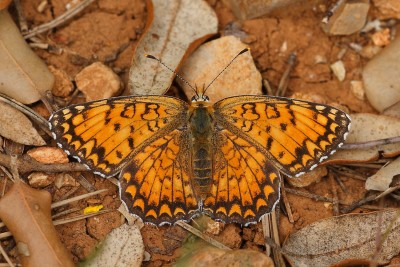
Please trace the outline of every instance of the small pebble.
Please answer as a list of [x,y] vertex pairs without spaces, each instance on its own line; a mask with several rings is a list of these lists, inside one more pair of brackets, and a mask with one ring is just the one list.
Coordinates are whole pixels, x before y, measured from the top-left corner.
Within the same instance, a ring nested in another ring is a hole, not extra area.
[[69,161],[67,154],[60,148],[54,147],[39,147],[31,149],[26,153],[31,157],[33,158],[37,161],[44,164],[68,163]]
[[42,172],[32,172],[28,177],[29,185],[34,188],[43,188],[49,185],[54,182],[55,177],[54,175]]
[[340,60],[330,65],[330,67],[334,74],[338,79],[340,81],[344,81],[346,75],[346,71],[345,67],[343,63],[344,62]]
[[390,33],[390,29],[387,28],[380,31],[374,33],[371,38],[374,45],[379,46],[386,46],[391,43],[390,37],[391,39]]
[[113,72],[109,67],[100,62],[97,62],[92,64],[85,68],[75,76],[75,79],[78,89],[84,93],[87,101],[90,101],[102,99],[109,98],[118,94],[122,89],[122,83],[118,75]]
[[355,95],[356,98],[360,100],[364,100],[365,98],[365,92],[364,88],[363,83],[362,81],[353,80],[351,81],[350,82],[350,88],[351,92]]
[[361,30],[365,24],[367,19],[368,12],[370,5],[369,0],[361,0],[357,1],[345,1],[334,13],[326,24],[322,24],[323,30],[329,34],[336,35],[348,35],[352,34]]

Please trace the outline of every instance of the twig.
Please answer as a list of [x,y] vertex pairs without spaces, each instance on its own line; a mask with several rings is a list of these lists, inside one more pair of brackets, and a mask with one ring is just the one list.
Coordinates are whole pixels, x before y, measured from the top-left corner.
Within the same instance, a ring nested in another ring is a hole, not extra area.
[[43,24],[28,31],[24,36],[25,39],[28,39],[36,35],[49,30],[58,26],[63,23],[77,14],[93,2],[96,0],[84,0],[74,7],[70,9],[50,22]]
[[53,215],[52,218],[53,220],[59,217],[63,217],[62,216],[70,214],[76,212],[81,211],[81,209],[79,208],[70,208],[72,209],[65,210]]
[[[264,240],[268,239],[266,238],[271,238],[271,229],[272,229],[270,224],[271,218],[271,214],[266,214],[266,215],[262,217],[262,225]],[[265,254],[270,257],[271,253],[271,248],[267,243],[266,245],[266,249]],[[275,212],[275,209],[274,211],[271,212]]]
[[26,33],[28,30],[28,28],[26,20],[24,15],[23,14],[22,8],[20,2],[20,0],[13,0],[15,8],[16,8],[18,16],[19,25],[22,33]]
[[71,218],[61,219],[53,221],[54,226],[64,224],[80,220],[99,215],[110,212],[113,210],[103,210],[93,213],[79,215]]
[[380,194],[375,198],[375,200],[379,199],[389,194],[390,194],[395,191],[399,189],[400,189],[400,185],[396,185],[396,186],[391,187],[386,190]]
[[280,80],[276,94],[278,96],[283,96],[285,95],[289,80],[290,73],[291,73],[296,62],[296,55],[295,53],[291,53],[289,56],[288,61],[288,65]]
[[[87,168],[83,164],[77,163],[53,164],[43,164],[38,162],[32,158],[26,155],[17,158],[17,167],[20,173],[25,173],[33,171],[52,172],[76,171],[87,171]],[[7,155],[0,153],[0,165],[10,168],[11,166],[11,157]]]
[[332,190],[333,199],[332,203],[333,207],[333,214],[334,216],[338,216],[339,214],[339,203],[338,199],[337,188],[335,184],[334,174],[331,171],[328,176],[330,185]]
[[371,195],[367,197],[356,201],[349,205],[348,207],[341,210],[341,213],[348,213],[361,206],[371,201],[374,201],[379,194],[380,193],[374,193],[376,194],[371,194]]
[[333,175],[336,182],[338,183],[344,193],[345,191],[346,195],[348,192],[345,186],[342,181],[337,175]]
[[[307,192],[300,191],[290,188],[286,188],[286,191],[293,194],[300,196],[306,197],[317,201],[328,202],[329,202],[333,203],[334,199],[317,195]],[[339,200],[339,204],[344,205],[349,205],[349,204]]]
[[400,142],[400,136],[396,136],[398,137],[393,137],[389,138],[374,140],[365,142],[351,143],[346,143],[340,148],[343,149],[364,149],[369,148],[380,145],[385,145]]
[[182,221],[177,221],[176,224],[180,226],[190,232],[216,247],[222,249],[230,250],[232,249],[228,247],[214,239],[209,236],[204,234],[199,230]]
[[341,168],[345,170],[340,170],[331,166],[327,166],[327,168],[337,173],[338,174],[355,179],[364,181],[368,180],[366,179],[368,178],[363,176],[351,169],[343,166]]
[[285,189],[284,180],[281,175],[280,179],[281,183],[281,198],[285,207],[285,211],[286,210],[289,222],[293,224],[294,222],[293,214],[291,208],[289,201],[288,201]]
[[0,251],[2,255],[6,261],[11,267],[15,267],[15,265],[14,265],[9,257],[1,244],[0,245]]
[[93,192],[97,189],[81,174],[79,176],[74,179],[77,180],[79,184],[89,192]]

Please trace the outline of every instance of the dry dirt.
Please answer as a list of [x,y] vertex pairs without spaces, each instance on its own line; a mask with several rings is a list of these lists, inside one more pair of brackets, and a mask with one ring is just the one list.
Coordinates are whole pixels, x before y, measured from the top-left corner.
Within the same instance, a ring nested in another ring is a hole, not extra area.
[[[295,94],[298,96],[311,95],[328,104],[339,105],[350,113],[367,112],[375,112],[367,102],[356,98],[349,89],[351,80],[361,80],[361,69],[366,60],[349,48],[342,58],[348,72],[345,81],[339,82],[333,75],[328,64],[314,64],[314,55],[322,55],[327,62],[335,62],[344,45],[353,42],[364,44],[368,42],[368,38],[359,34],[343,37],[331,37],[324,33],[319,25],[328,1],[303,1],[308,3],[276,11],[266,17],[245,21],[239,27],[247,34],[242,40],[249,45],[257,67],[262,74],[263,78],[268,80],[272,87],[276,88],[286,67],[289,53],[294,51],[297,55],[297,63],[290,77],[287,96]],[[147,16],[145,2],[138,0],[98,0],[67,23],[44,36],[47,43],[64,48],[64,52],[60,55],[37,49],[35,51],[47,64],[63,70],[72,78],[83,68],[95,61],[103,62],[114,70],[126,85],[133,51],[144,28]],[[64,244],[72,254],[75,262],[83,260],[99,240],[123,222],[119,213],[115,211],[89,219],[56,227]],[[153,226],[146,225],[141,229],[147,253],[151,254],[151,260],[143,264],[147,266],[159,266],[174,262],[181,252],[182,240],[189,242],[192,237],[184,230],[177,226],[173,227],[165,226],[157,228]],[[293,224],[289,222],[284,212],[280,212],[280,237],[282,242],[291,233],[317,220],[333,216],[332,205],[287,193],[287,200],[291,206],[295,220]],[[262,238],[262,228],[260,223],[243,229],[238,225],[225,225],[223,232],[214,238],[233,248],[248,248],[263,251],[265,247]],[[321,196],[332,197],[333,190],[337,190],[339,199],[350,203],[366,196],[368,192],[364,189],[364,182],[345,176],[339,176],[347,190],[347,194],[325,176],[317,183],[302,189]],[[22,0],[22,7],[31,28],[46,22],[63,13],[69,0],[49,1],[50,6],[41,14],[35,11],[41,0]],[[108,187],[109,191],[89,200],[90,205],[101,203],[108,209],[116,210],[120,204],[117,189],[112,183],[90,173],[84,173],[85,177],[98,189]],[[236,20],[233,14],[221,0],[207,0],[219,16],[219,32],[224,33],[227,25]],[[55,202],[71,189],[69,188],[57,189],[52,185],[47,188],[51,193]],[[34,107],[45,116],[49,115],[40,103]],[[83,96],[78,95],[73,102],[84,102]],[[85,200],[76,205],[82,209],[88,204]],[[370,174],[371,169],[359,169],[359,173]],[[287,49],[282,51],[283,40],[287,42]],[[86,192],[81,188],[74,195],[81,194]],[[177,95],[176,89],[167,93]],[[358,209],[353,212],[363,212],[365,209]],[[379,203],[384,206],[391,203]]]

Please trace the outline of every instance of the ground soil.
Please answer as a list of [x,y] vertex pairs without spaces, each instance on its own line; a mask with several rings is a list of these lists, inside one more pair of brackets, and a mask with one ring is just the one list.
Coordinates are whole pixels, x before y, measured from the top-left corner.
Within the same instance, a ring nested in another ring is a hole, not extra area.
[[[356,98],[350,90],[350,80],[361,80],[361,68],[368,61],[351,49],[347,49],[342,58],[347,72],[345,80],[341,83],[332,73],[328,64],[335,62],[345,45],[351,42],[368,43],[368,37],[357,34],[344,37],[328,36],[319,26],[329,1],[303,1],[298,5],[290,6],[261,18],[238,22],[224,1],[207,0],[219,17],[219,34],[225,34],[233,22],[245,33],[243,41],[249,45],[257,67],[261,73],[263,78],[269,81],[271,87],[276,88],[287,66],[287,62],[290,52],[295,52],[297,56],[297,63],[291,73],[286,96],[311,97],[318,99],[322,102],[342,107],[350,113],[367,112],[375,112],[367,101]],[[96,61],[100,61],[111,67],[121,78],[124,84],[128,85],[128,74],[135,46],[144,29],[146,23],[147,13],[145,2],[138,0],[99,0],[92,4],[79,14],[65,24],[43,36],[45,42],[64,48],[63,54],[53,54],[46,50],[35,49],[36,53],[48,64],[65,71],[70,77],[74,77],[82,68]],[[75,262],[82,260],[88,255],[98,241],[123,222],[119,213],[115,211],[106,214],[56,227],[63,243],[72,254]],[[171,227],[167,226],[157,227],[146,225],[141,229],[146,251],[151,254],[150,260],[144,263],[145,266],[159,266],[172,263],[180,256],[182,243],[193,237],[178,226]],[[333,216],[333,205],[287,193],[287,201],[291,206],[295,221],[290,223],[285,213],[280,211],[279,220],[280,241],[285,240],[289,234],[317,220]],[[262,227],[260,223],[246,228],[235,224],[222,226],[222,232],[212,237],[233,248],[247,248],[264,251],[265,247],[262,237]],[[345,186],[347,193],[325,176],[320,181],[300,190],[327,197],[333,197],[333,190],[337,191],[340,200],[350,203],[364,197],[368,194],[362,181],[339,175]],[[69,0],[49,1],[49,5],[43,13],[37,13],[36,8],[42,0],[22,0],[22,8],[31,28],[51,20],[64,12]],[[98,189],[107,188],[111,190],[88,200],[92,204],[100,203],[108,209],[115,210],[121,205],[116,186],[108,181],[89,173],[84,173],[85,177]],[[71,189],[69,188],[56,189],[53,185],[46,188],[51,192],[55,202]],[[327,64],[315,64],[315,55],[319,55]],[[79,94],[73,102],[84,102],[84,97]],[[75,207],[84,208],[88,202],[83,200]],[[44,110],[38,103],[35,108],[48,116]],[[371,170],[358,170],[364,174],[371,174]],[[82,194],[86,191],[81,188],[74,195]],[[363,212],[367,209],[358,209],[353,212]]]

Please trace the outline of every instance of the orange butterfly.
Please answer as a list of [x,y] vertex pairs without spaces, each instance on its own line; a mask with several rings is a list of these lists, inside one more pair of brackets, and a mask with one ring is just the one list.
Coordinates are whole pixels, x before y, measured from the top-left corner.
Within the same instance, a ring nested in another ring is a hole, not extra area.
[[241,96],[229,97],[211,105],[203,90],[194,96],[190,105],[177,98],[165,96],[135,96],[119,97],[70,106],[54,113],[50,119],[50,126],[58,145],[97,174],[107,178],[119,174],[121,199],[129,211],[144,221],[158,225],[189,219],[199,214],[205,213],[214,219],[228,223],[236,222],[245,225],[259,221],[262,216],[272,211],[279,199],[279,180],[280,172],[292,177],[300,175],[314,168],[342,145],[350,128],[350,118],[346,113],[329,106],[281,97],[261,96]]

